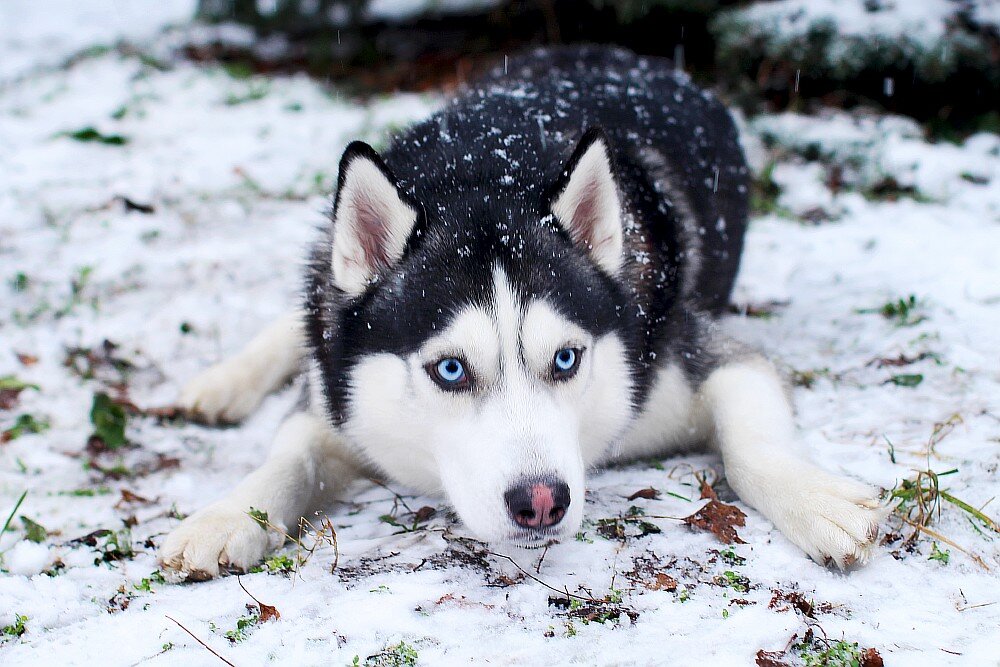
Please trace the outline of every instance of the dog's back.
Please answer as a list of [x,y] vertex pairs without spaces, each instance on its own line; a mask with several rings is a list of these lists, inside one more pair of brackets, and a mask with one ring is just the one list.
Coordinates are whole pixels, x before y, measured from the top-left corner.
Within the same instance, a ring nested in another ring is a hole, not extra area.
[[635,216],[630,246],[641,261],[654,254],[661,270],[651,279],[662,292],[681,291],[695,309],[718,312],[725,307],[737,271],[748,207],[748,173],[734,125],[725,107],[662,59],[640,57],[625,50],[596,47],[543,48],[514,58],[493,70],[442,111],[396,138],[383,157],[403,186],[419,200],[453,207],[457,193],[536,210],[540,218],[548,213],[545,187],[557,180],[569,154],[587,128],[602,127],[611,142],[623,196]]

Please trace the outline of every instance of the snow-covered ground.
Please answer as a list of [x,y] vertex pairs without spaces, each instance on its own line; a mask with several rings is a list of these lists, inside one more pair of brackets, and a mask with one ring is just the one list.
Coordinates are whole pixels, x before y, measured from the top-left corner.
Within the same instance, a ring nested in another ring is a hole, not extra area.
[[[236,79],[220,67],[162,66],[127,49],[97,50],[66,65],[68,55],[101,41],[86,19],[67,10],[31,38],[0,40],[0,61],[21,63],[0,85],[0,373],[34,384],[0,418],[0,432],[29,414],[49,428],[0,443],[0,527],[24,490],[28,492],[0,546],[0,664],[222,664],[175,621],[234,664],[403,664],[416,653],[418,664],[751,664],[758,650],[779,651],[811,625],[816,636],[877,648],[888,664],[997,664],[1000,657],[1000,536],[948,502],[930,528],[976,557],[927,535],[902,548],[912,529],[891,518],[885,532],[899,535],[868,567],[846,575],[813,565],[753,510],[732,549],[676,521],[700,507],[694,473],[721,467],[713,455],[691,455],[597,472],[589,479],[587,524],[578,539],[538,553],[490,553],[452,520],[437,499],[409,496],[406,489],[361,484],[326,512],[337,531],[340,561],[326,544],[292,575],[261,573],[191,585],[163,584],[155,573],[155,546],[178,519],[218,496],[254,467],[297,390],[274,396],[241,428],[213,429],[131,416],[126,431],[133,446],[92,456],[87,450],[93,395],[119,380],[125,359],[130,399],[140,406],[166,405],[197,370],[231,352],[295,298],[302,248],[322,221],[341,148],[354,137],[373,140],[434,108],[438,99],[400,95],[363,104],[328,92],[306,78]],[[769,173],[780,193],[753,222],[736,297],[752,316],[726,319],[731,333],[765,350],[799,380],[795,392],[801,433],[827,468],[888,488],[930,467],[950,494],[996,517],[1000,453],[1000,137],[980,134],[959,145],[927,143],[909,120],[830,113],[821,117],[771,116],[745,122],[747,150],[759,173]],[[179,20],[179,6],[161,2],[143,21],[123,21],[119,37],[147,40],[152,26]],[[239,585],[280,612],[281,619],[248,626],[237,642],[226,638],[253,601]],[[49,48],[41,35],[70,35],[77,24],[96,41]],[[901,317],[865,312],[904,299]],[[814,604],[811,617],[788,601],[797,591]],[[568,604],[550,587],[603,602]],[[413,529],[414,512],[425,505],[439,510]],[[76,354],[78,373],[64,363],[72,347],[92,350]],[[651,486],[660,498],[625,500]],[[153,210],[126,210],[125,199]]]

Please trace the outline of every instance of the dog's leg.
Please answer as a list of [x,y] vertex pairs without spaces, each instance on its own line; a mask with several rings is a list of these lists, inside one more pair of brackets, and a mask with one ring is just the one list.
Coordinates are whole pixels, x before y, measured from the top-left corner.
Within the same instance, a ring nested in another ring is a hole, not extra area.
[[177,403],[190,416],[207,423],[236,423],[248,416],[268,394],[278,389],[301,369],[301,362],[306,352],[301,313],[296,311],[283,316],[260,333],[236,355],[213,366],[201,373],[185,386]]
[[709,376],[700,390],[714,428],[714,439],[721,452],[728,482],[742,500],[762,513],[791,541],[820,563],[833,563],[842,568],[867,559],[877,534],[882,513],[874,490],[865,484],[825,472],[810,462],[806,451],[796,443],[791,406],[781,381],[772,366],[758,356],[724,365]]
[[[245,570],[260,561],[267,552],[284,542],[283,532],[297,535],[297,520],[320,497],[334,493],[359,474],[339,437],[333,433],[323,419],[310,412],[298,412],[287,418],[278,431],[272,453],[266,462],[242,481],[229,495],[188,517],[168,535],[160,551],[159,560],[164,567],[192,580],[207,579],[218,575],[220,565]],[[265,528],[250,515],[251,508],[264,512],[273,528]]]

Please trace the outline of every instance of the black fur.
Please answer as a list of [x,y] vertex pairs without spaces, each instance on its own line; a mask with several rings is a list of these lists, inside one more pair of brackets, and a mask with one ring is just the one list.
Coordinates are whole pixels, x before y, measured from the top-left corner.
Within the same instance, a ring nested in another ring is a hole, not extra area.
[[[737,270],[747,218],[748,174],[733,122],[723,106],[663,60],[600,47],[569,47],[539,50],[511,59],[505,72],[500,67],[432,117],[397,136],[383,153],[385,171],[421,213],[403,259],[356,299],[349,299],[332,285],[330,234],[326,234],[312,251],[305,295],[308,337],[320,364],[330,414],[339,423],[349,411],[348,369],[363,355],[384,351],[402,354],[415,350],[465,304],[490,302],[493,266],[499,265],[524,296],[545,295],[576,323],[597,335],[616,330],[626,343],[635,376],[635,404],[642,405],[653,377],[652,369],[674,359],[697,381],[714,363],[703,340],[705,315],[719,313],[727,304]],[[551,216],[548,205],[567,177],[570,159],[587,129],[602,128],[587,137],[606,136],[623,201],[637,224],[626,228],[626,265],[620,281],[605,274],[575,246]],[[353,143],[346,161],[367,150]]]

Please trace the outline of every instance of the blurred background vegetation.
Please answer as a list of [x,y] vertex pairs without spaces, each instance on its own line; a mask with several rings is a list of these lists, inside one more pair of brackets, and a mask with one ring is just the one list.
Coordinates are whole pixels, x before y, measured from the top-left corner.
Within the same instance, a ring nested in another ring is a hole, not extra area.
[[504,55],[530,46],[584,42],[618,44],[643,54],[665,56],[751,115],[760,111],[808,111],[817,104],[849,109],[861,105],[911,116],[924,123],[932,136],[954,139],[979,130],[1000,131],[1000,40],[992,0],[780,0],[776,2],[711,0],[199,0],[198,17],[219,27],[215,38],[188,47],[188,56],[198,60],[220,60],[250,73],[304,71],[364,95],[399,90],[451,90]]

